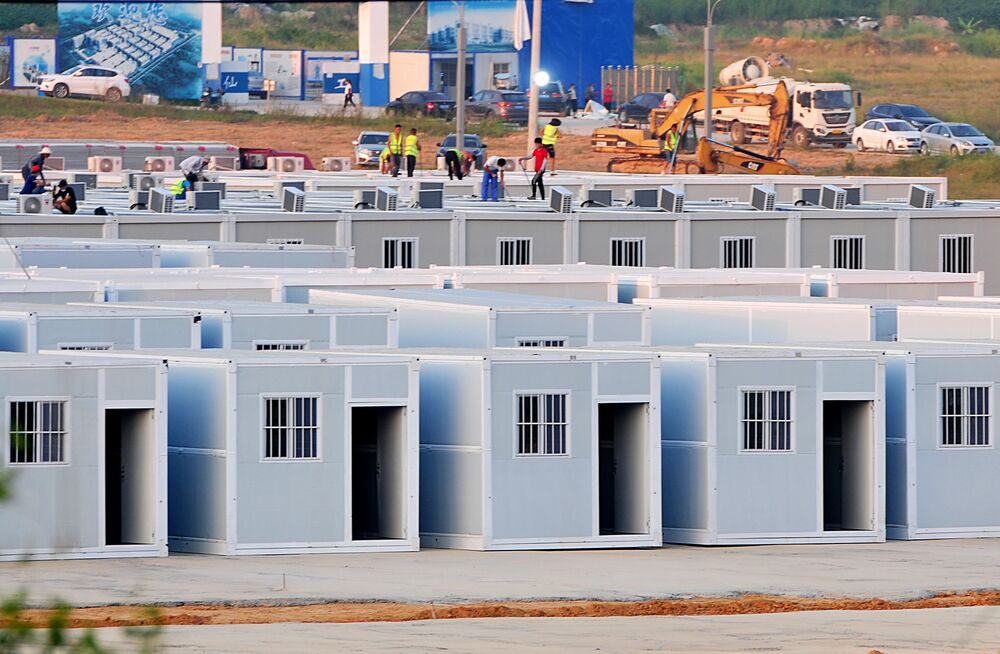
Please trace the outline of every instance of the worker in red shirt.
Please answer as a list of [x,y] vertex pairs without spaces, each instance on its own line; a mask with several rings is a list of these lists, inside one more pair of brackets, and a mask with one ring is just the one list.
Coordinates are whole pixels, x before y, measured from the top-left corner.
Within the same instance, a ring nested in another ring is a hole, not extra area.
[[525,162],[534,159],[534,170],[535,174],[531,180],[531,196],[527,199],[532,200],[536,199],[536,195],[540,195],[541,200],[545,200],[545,192],[543,178],[549,154],[548,150],[544,146],[540,137],[534,139],[535,147],[531,154],[518,159],[522,168],[525,169]]
[[611,83],[609,82],[606,86],[603,91],[603,104],[609,111],[613,109],[613,105],[614,95]]

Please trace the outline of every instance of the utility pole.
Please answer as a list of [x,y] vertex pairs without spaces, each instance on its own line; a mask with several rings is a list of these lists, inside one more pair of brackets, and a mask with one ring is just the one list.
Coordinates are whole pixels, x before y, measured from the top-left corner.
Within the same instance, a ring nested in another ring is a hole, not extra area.
[[706,0],[707,20],[704,32],[704,77],[705,109],[704,134],[706,138],[711,138],[713,131],[713,121],[712,92],[714,84],[714,34],[713,17],[714,11],[721,0]]
[[456,71],[456,136],[455,147],[460,151],[464,151],[465,110],[466,66],[466,50],[464,21],[465,13],[465,0],[459,0],[457,32],[456,30],[457,46]]
[[533,0],[531,31],[531,54],[529,87],[530,91],[529,102],[529,113],[527,139],[527,151],[532,151],[535,146],[534,141],[538,132],[538,111],[539,90],[535,79],[539,71],[540,65],[542,0]]

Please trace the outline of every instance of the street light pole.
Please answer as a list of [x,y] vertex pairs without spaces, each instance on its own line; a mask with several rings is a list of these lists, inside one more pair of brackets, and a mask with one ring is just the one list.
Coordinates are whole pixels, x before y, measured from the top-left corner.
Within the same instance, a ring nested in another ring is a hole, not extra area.
[[713,121],[712,92],[714,84],[714,34],[713,17],[714,11],[721,0],[706,0],[707,20],[704,32],[704,55],[705,115],[704,133],[706,138],[711,138],[713,131]]
[[538,86],[535,80],[540,67],[541,33],[541,24],[542,0],[534,0],[532,9],[531,34],[531,53],[529,79],[529,112],[527,136],[527,149],[530,153],[535,147],[534,141],[538,132],[538,110],[539,93]]
[[465,108],[466,66],[466,50],[464,21],[465,13],[465,0],[459,0],[458,17],[458,24],[456,33],[457,41],[456,74],[456,136],[455,147],[460,151],[464,151]]

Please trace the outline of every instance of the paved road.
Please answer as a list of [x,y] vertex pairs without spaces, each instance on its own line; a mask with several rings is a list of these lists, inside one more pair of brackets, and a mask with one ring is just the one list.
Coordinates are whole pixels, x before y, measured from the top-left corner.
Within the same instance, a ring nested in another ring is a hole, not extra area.
[[[1000,644],[1000,607],[869,612],[834,611],[767,615],[692,617],[445,620],[419,622],[326,625],[306,624],[169,627],[161,637],[162,651],[209,652],[220,654],[252,652],[488,652],[499,653],[549,651],[599,652],[727,652],[866,653],[873,649],[889,654],[917,652],[995,652]],[[100,630],[101,643],[115,646],[127,642],[119,630]]]
[[408,553],[225,557],[177,555],[166,558],[15,563],[0,563],[0,598],[20,588],[29,588],[34,603],[57,597],[74,605],[117,603],[253,601],[388,600],[405,602],[524,599],[642,599],[687,596],[721,596],[744,592],[809,596],[912,598],[939,591],[1000,588],[1000,543],[993,539],[892,542],[882,544],[730,547],[722,548],[674,546],[649,550],[537,552],[473,552],[434,549]]

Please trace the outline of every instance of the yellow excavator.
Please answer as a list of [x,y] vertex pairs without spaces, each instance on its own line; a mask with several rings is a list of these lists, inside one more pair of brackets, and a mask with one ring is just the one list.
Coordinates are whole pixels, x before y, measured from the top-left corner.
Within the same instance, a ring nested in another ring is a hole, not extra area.
[[650,132],[637,128],[599,128],[592,133],[592,151],[629,155],[610,159],[607,168],[609,172],[659,172],[664,169],[663,140],[671,129],[675,126],[680,137],[677,149],[696,156],[692,157],[674,155],[674,161],[667,168],[679,173],[698,173],[713,174],[725,172],[737,172],[775,175],[800,173],[796,168],[781,157],[781,150],[787,128],[790,106],[788,91],[784,83],[779,83],[772,94],[744,92],[757,87],[749,85],[722,87],[712,90],[712,103],[714,108],[763,106],[769,107],[768,153],[764,154],[704,138],[698,139],[696,148],[690,145],[695,142],[694,125],[694,114],[705,109],[705,91],[698,91],[687,94],[671,109],[653,109],[650,113]]

